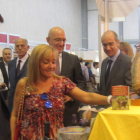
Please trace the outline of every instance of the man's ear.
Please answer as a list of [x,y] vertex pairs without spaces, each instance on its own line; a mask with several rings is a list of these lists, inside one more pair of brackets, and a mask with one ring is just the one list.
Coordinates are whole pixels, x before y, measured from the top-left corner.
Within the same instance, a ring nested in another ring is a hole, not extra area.
[[119,48],[120,44],[120,40],[117,40],[118,46]]
[[48,38],[47,36],[46,40],[49,45],[50,40],[49,36]]
[[28,44],[28,51],[30,47]]

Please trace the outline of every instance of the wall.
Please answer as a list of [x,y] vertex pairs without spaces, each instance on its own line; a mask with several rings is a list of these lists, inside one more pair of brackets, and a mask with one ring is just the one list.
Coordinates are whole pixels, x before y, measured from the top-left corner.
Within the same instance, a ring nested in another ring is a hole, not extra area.
[[19,35],[24,38],[27,38],[28,40],[40,42],[46,42],[46,39],[49,29],[55,26],[58,26],[63,28],[66,32],[67,37],[67,41],[73,45],[71,46],[80,47],[82,46],[81,38],[81,0],[30,0],[0,0],[0,12],[4,18],[5,22],[3,22],[5,23],[0,25],[0,32],[10,33]]
[[88,14],[88,49],[97,50],[98,50],[98,10],[96,4],[97,3],[93,0],[88,0],[87,6],[88,4],[88,12],[87,10]]

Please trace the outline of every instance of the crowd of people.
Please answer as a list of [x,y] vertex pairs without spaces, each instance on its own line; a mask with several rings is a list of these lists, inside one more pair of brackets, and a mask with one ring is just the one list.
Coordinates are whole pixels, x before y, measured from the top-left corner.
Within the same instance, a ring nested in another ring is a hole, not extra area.
[[[133,56],[128,56],[128,51],[121,46],[117,34],[113,31],[106,31],[103,35],[101,39],[104,51],[108,57],[102,61],[100,79],[99,78],[99,72],[96,70],[100,67],[98,62],[93,62],[93,72],[91,69],[91,63],[87,62],[83,66],[83,59],[76,56],[77,55],[70,54],[64,51],[64,47],[66,42],[66,35],[64,30],[59,27],[53,27],[48,33],[46,40],[49,45],[42,44],[35,47],[29,56],[27,52],[29,49],[28,40],[21,38],[15,41],[15,50],[18,56],[11,61],[11,50],[7,48],[3,50],[3,57],[0,63],[0,74],[3,79],[1,86],[7,86],[8,90],[4,93],[0,94],[0,109],[2,113],[0,117],[0,140],[10,140],[10,125],[11,127],[11,140],[31,140],[44,139],[44,122],[48,121],[50,124],[49,135],[53,140],[57,140],[57,135],[58,129],[64,127],[73,125],[71,120],[72,114],[77,114],[77,118],[79,119],[77,112],[81,102],[85,104],[96,104],[108,106],[111,102],[111,87],[117,85],[126,85],[132,88],[131,73],[131,60]],[[11,113],[11,126],[9,123],[10,115]],[[8,101],[8,109],[6,103],[7,99]],[[5,127],[5,131],[1,131],[4,127]],[[125,47],[126,43],[122,43]]]

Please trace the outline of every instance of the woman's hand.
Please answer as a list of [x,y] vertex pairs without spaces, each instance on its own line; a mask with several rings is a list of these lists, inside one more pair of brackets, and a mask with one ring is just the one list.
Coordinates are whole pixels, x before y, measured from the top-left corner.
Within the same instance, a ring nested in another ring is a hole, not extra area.
[[67,101],[72,101],[74,100],[70,97],[66,95],[65,95],[64,99],[64,103],[69,102]]

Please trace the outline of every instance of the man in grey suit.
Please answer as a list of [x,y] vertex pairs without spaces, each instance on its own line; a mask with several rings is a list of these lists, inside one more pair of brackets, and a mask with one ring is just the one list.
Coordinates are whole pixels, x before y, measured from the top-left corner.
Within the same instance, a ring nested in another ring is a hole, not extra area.
[[132,87],[131,74],[131,57],[128,56],[124,54],[120,51],[118,47],[119,47],[120,42],[117,35],[114,31],[108,31],[104,33],[101,39],[104,51],[108,56],[107,58],[103,60],[101,68],[100,85],[100,91],[99,93],[106,96],[111,95],[111,87],[113,86],[120,85],[124,85]]
[[8,68],[9,72],[10,89],[9,99],[9,103],[8,106],[11,113],[13,106],[13,104],[14,97],[16,86],[17,84],[20,79],[26,76],[27,64],[29,56],[27,52],[29,48],[28,43],[29,42],[25,39],[21,38],[17,40],[16,39],[15,46],[15,50],[18,55],[18,57],[9,62]]
[[[53,27],[49,32],[48,37],[46,39],[49,44],[58,50],[59,54],[59,66],[56,63],[56,70],[59,67],[58,71],[59,71],[58,75],[67,77],[68,78],[72,81],[80,88],[84,90],[86,86],[86,83],[82,74],[82,72],[78,57],[75,55],[73,55],[63,51],[65,45],[66,39],[65,31],[59,27]],[[65,126],[69,126],[72,125],[72,114],[77,114],[77,111],[79,106],[79,102],[67,96],[65,96],[65,103],[64,120],[64,124]]]

